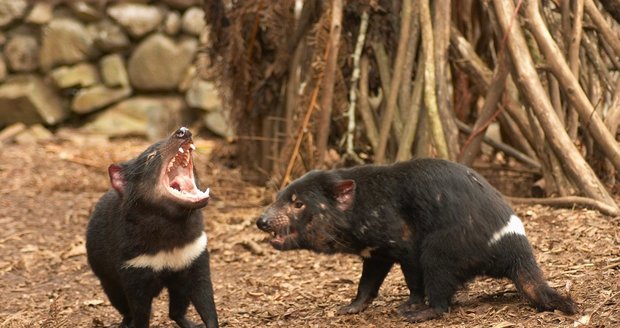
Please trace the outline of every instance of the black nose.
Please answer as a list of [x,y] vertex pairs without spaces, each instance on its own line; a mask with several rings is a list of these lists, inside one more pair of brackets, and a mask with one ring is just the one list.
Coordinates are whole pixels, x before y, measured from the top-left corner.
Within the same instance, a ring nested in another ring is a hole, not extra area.
[[178,138],[183,139],[191,138],[192,136],[192,134],[190,130],[185,127],[181,127],[175,132],[175,136]]
[[269,225],[267,217],[263,216],[262,216],[257,220],[256,224],[259,229],[264,231],[268,231],[269,229]]

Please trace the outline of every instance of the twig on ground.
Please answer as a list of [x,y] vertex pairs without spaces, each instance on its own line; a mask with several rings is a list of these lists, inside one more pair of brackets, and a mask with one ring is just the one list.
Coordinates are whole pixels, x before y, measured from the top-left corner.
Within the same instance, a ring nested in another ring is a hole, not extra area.
[[554,206],[558,207],[571,208],[575,206],[580,206],[591,209],[594,209],[606,215],[612,216],[616,216],[620,215],[620,210],[602,202],[590,198],[575,196],[565,196],[567,197],[545,198],[532,198],[510,197],[506,197],[514,204],[536,204]]

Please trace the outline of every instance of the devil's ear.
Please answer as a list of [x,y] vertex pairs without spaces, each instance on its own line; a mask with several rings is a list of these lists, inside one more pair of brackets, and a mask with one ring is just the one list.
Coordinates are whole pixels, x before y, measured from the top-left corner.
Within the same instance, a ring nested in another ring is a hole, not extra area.
[[349,209],[353,203],[355,194],[356,185],[354,180],[343,180],[336,183],[334,187],[334,192],[335,198],[338,204],[337,205],[340,210],[345,211]]
[[109,166],[108,170],[110,181],[112,186],[119,194],[123,194],[125,188],[126,182],[125,178],[123,175],[121,166],[117,164],[113,164]]

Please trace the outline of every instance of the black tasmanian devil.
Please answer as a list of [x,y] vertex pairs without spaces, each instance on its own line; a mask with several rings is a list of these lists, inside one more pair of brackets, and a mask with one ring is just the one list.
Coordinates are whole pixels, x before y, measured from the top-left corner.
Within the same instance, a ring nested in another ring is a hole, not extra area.
[[186,317],[186,311],[191,301],[207,328],[213,328],[218,326],[209,266],[209,256],[201,208],[207,205],[209,198],[209,188],[202,192],[198,187],[193,162],[192,153],[195,148],[190,130],[182,127],[166,140],[155,143],[136,158],[120,164],[112,164],[108,169],[112,188],[98,202],[88,224],[86,243],[88,261],[113,306],[119,311],[123,318],[121,327],[148,328],[152,301],[166,286],[169,294],[169,317],[182,327],[195,327]]
[[510,278],[524,297],[540,311],[557,309],[569,314],[576,313],[576,306],[569,297],[562,296],[548,286],[534,257],[521,222],[499,192],[481,176],[468,167],[448,161],[432,159],[419,159],[386,166],[369,165],[328,171],[312,171],[292,183],[279,193],[275,202],[267,208],[257,222],[258,228],[272,234],[271,246],[279,250],[307,249],[323,253],[344,253],[359,254],[363,259],[363,269],[356,296],[350,304],[341,308],[339,314],[356,313],[365,309],[377,295],[381,285],[394,263],[399,263],[410,292],[409,298],[400,308],[408,321],[422,321],[438,317],[448,310],[452,296],[461,285],[475,276],[484,275]]

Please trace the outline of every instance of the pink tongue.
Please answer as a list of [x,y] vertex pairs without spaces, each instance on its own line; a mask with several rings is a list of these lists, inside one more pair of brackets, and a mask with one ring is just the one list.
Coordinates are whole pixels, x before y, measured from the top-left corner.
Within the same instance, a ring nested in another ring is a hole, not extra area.
[[186,176],[176,176],[172,182],[171,181],[170,186],[177,187],[181,190],[189,191],[193,191],[194,187],[194,186],[190,178]]

